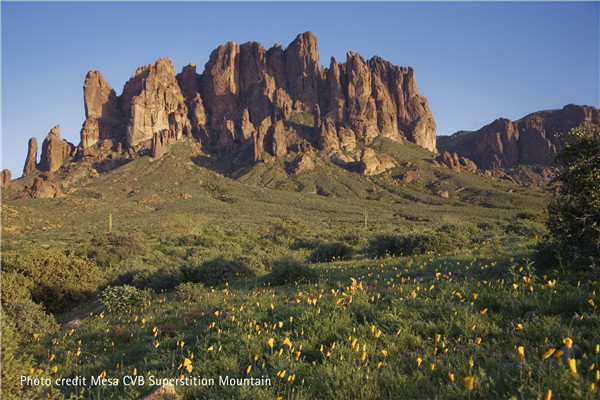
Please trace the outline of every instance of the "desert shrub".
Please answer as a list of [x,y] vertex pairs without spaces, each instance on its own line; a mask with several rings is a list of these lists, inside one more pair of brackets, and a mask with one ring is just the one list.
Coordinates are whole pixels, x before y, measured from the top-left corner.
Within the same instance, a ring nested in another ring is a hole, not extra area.
[[547,210],[544,210],[540,211],[525,211],[521,212],[516,215],[516,219],[520,219],[529,220],[540,223],[545,223],[548,219],[548,214]]
[[390,233],[378,234],[371,239],[367,248],[367,252],[380,256],[390,255],[392,256],[422,254],[433,253],[446,253],[465,246],[471,243],[475,237],[476,228],[472,226],[451,225],[447,224],[435,231],[412,232],[399,234]]
[[516,219],[508,224],[504,231],[507,233],[511,233],[527,237],[533,237],[541,235],[546,232],[545,226],[541,223],[528,219]]
[[10,317],[14,324],[15,330],[23,339],[31,339],[34,334],[41,335],[57,332],[58,326],[53,316],[46,313],[43,306],[28,299],[23,299],[12,302],[5,307],[5,311]]
[[120,261],[136,255],[144,254],[148,249],[139,237],[132,235],[120,235],[116,233],[109,233],[93,237],[88,249],[87,256],[97,262],[98,264],[106,267],[114,265]]
[[174,289],[180,282],[180,272],[179,267],[172,265],[161,268],[147,268],[140,271],[133,276],[131,283],[136,287],[142,289],[147,288],[157,292]]
[[122,286],[108,286],[102,293],[100,299],[106,308],[112,311],[119,312],[125,312],[130,311],[134,308],[142,307],[150,298],[150,291],[146,290],[142,290],[132,286],[126,285]]
[[14,271],[3,271],[2,273],[1,300],[4,305],[8,304],[12,302],[27,299],[31,299],[31,289],[33,286],[33,282],[21,273]]
[[21,336],[17,332],[11,317],[3,309],[0,310],[1,326],[1,351],[2,367],[1,371],[2,385],[0,385],[1,395],[0,397],[5,400],[14,400],[28,398],[35,398],[39,395],[40,387],[34,387],[30,389],[19,384],[19,377],[23,375],[27,375],[32,364],[32,358],[28,355],[20,348]]
[[320,240],[316,238],[309,238],[299,237],[301,238],[296,238],[292,244],[291,244],[290,248],[294,250],[303,249],[311,249],[311,250],[315,249],[321,244],[321,240]]
[[342,242],[332,242],[328,243],[321,243],[313,252],[310,257],[310,262],[328,262],[332,261],[336,259],[347,259],[351,258],[354,253],[354,249],[350,246]]
[[[42,249],[26,246],[16,250],[12,249],[2,252],[2,273],[22,274],[31,284],[27,283],[31,298],[35,302],[43,304],[48,311],[54,312],[66,309],[95,295],[98,289],[104,282],[100,269],[93,261],[73,255],[66,255],[57,249]],[[17,277],[13,275],[11,279]]]
[[279,242],[286,242],[293,239],[302,234],[308,231],[308,227],[306,223],[299,219],[295,218],[290,218],[279,221],[273,224],[269,229],[268,236],[273,239]]
[[255,272],[240,260],[228,260],[222,257],[219,257],[203,263],[199,266],[189,265],[184,265],[181,269],[182,281],[185,282],[203,283],[207,285],[216,285],[230,280],[237,277],[246,276],[256,276]]
[[273,285],[282,285],[288,283],[307,283],[316,282],[318,279],[318,275],[317,271],[309,266],[292,259],[282,259],[275,263],[271,272],[267,276],[267,280]]
[[339,241],[346,243],[352,246],[361,246],[366,244],[366,231],[362,230],[350,230],[345,232],[338,237]]
[[459,223],[453,224],[449,223],[443,225],[436,231],[451,237],[457,247],[466,246],[473,242],[477,237],[477,236],[480,231],[477,226],[469,223]]
[[178,298],[185,300],[194,301],[201,301],[204,296],[208,293],[206,289],[203,284],[199,283],[187,282],[188,283],[183,283],[177,286],[176,289]]
[[568,260],[570,264],[597,264],[600,257],[600,127],[587,124],[572,129],[566,137],[567,145],[555,156],[559,166],[558,174],[554,181],[560,183],[559,193],[551,202],[548,207],[549,218],[546,224],[549,232],[548,240],[556,244],[559,249],[564,260]]

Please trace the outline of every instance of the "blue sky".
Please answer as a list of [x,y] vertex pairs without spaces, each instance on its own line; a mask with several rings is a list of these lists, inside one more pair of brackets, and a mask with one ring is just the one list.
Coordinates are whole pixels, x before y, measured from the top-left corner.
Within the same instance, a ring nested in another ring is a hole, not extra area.
[[446,135],[462,129],[475,130],[499,117],[516,119],[536,110],[558,108],[570,103],[600,106],[600,22],[599,2],[507,2],[503,3],[465,2],[383,2],[379,3],[341,2],[307,2],[299,3],[269,2],[219,3],[197,2],[163,3],[158,2],[22,3],[3,1],[1,6],[2,168],[9,168],[15,178],[21,175],[29,138],[35,136],[40,144],[53,125],[61,125],[61,136],[77,145],[84,114],[82,87],[87,70],[98,69],[118,94],[137,67],[167,56],[173,60],[177,71],[190,62],[196,62],[200,73],[214,47],[231,40],[237,42],[260,41],[266,49],[277,43],[286,46],[300,33],[311,29],[317,37],[321,64],[328,66],[331,55],[343,63],[347,51],[357,52],[367,58],[377,55],[397,65],[414,67],[420,93],[428,98],[440,135]]

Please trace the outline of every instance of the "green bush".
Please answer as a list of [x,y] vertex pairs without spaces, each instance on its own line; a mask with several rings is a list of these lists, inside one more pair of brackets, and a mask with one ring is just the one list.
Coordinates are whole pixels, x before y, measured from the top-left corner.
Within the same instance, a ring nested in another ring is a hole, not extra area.
[[2,386],[0,385],[1,395],[0,397],[5,400],[15,400],[20,399],[35,398],[41,395],[41,386],[29,388],[19,385],[19,380],[20,376],[27,375],[32,364],[32,358],[23,351],[20,347],[21,337],[17,332],[13,322],[9,315],[0,308],[1,328],[1,358],[2,362],[1,375]]
[[283,259],[275,263],[273,269],[267,276],[267,280],[272,285],[281,285],[289,283],[307,283],[316,282],[318,279],[318,275],[317,271],[309,266],[292,259]]
[[58,330],[58,326],[53,316],[46,313],[43,306],[34,302],[29,299],[23,299],[10,303],[5,307],[5,311],[13,322],[17,333],[24,339],[31,339],[34,334],[43,335],[56,332]]
[[354,253],[354,249],[346,244],[342,242],[331,242],[329,243],[323,243],[318,246],[313,252],[310,257],[310,261],[315,263],[322,262],[328,262],[333,261],[336,259],[348,259],[352,257]]
[[116,312],[128,312],[135,308],[143,307],[151,298],[150,291],[146,290],[142,290],[132,286],[126,285],[122,286],[109,286],[102,292],[100,300],[107,309]]
[[250,276],[256,276],[255,272],[240,260],[227,260],[222,257],[218,257],[210,261],[205,262],[199,266],[188,265],[181,267],[182,281],[185,282],[203,283],[207,285],[216,285],[228,281],[237,277]]
[[18,294],[10,281],[19,278],[18,274],[26,277],[23,281],[28,288],[33,301],[43,304],[48,311],[53,312],[64,310],[90,298],[95,296],[99,287],[104,283],[101,271],[95,263],[84,258],[80,258],[72,254],[66,255],[57,249],[40,249],[33,247],[23,247],[18,250],[10,249],[2,252],[2,275],[6,273],[9,278],[9,290],[17,297],[24,298],[24,293]]
[[188,283],[183,283],[177,286],[176,289],[178,298],[191,301],[201,301],[208,292],[204,285],[199,283],[186,282]]
[[379,234],[371,239],[367,248],[367,252],[380,256],[390,255],[392,256],[437,253],[446,253],[470,244],[475,239],[476,228],[471,225],[461,225],[447,224],[434,231],[413,232],[398,234],[391,233]]
[[546,232],[545,226],[541,223],[528,219],[516,219],[508,224],[505,230],[506,233],[513,233],[521,236],[528,237],[532,237],[539,236]]
[[120,261],[136,255],[144,254],[148,249],[139,237],[132,235],[120,235],[116,233],[109,233],[103,235],[97,236],[92,239],[88,249],[87,256],[95,261],[100,265],[107,267],[117,264]]
[[2,271],[1,302],[5,305],[15,301],[27,299],[31,299],[31,290],[34,284],[31,280],[19,272],[13,271]]
[[567,144],[555,157],[560,167],[555,181],[560,183],[559,193],[548,206],[548,216],[547,227],[552,241],[559,244],[562,258],[572,265],[597,265],[600,257],[600,127],[587,124],[572,129],[566,137]]
[[540,223],[545,223],[548,219],[548,211],[546,210],[545,210],[537,212],[535,211],[525,211],[521,212],[516,215],[516,219],[524,219],[529,220]]
[[142,289],[147,288],[157,292],[174,289],[180,282],[180,272],[178,266],[166,266],[162,268],[150,268],[142,270],[133,276],[132,283],[136,287]]
[[270,227],[268,236],[276,241],[281,243],[286,242],[293,239],[302,234],[308,231],[308,227],[306,223],[299,219],[295,218],[289,218],[277,222]]

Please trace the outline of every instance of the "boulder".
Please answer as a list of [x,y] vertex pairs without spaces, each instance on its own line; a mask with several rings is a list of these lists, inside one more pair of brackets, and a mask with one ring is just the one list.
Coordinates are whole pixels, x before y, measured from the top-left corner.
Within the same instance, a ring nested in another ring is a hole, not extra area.
[[391,157],[384,154],[380,154],[376,153],[373,149],[369,148],[365,148],[362,153],[360,159],[360,168],[361,172],[365,175],[377,175],[382,173],[391,168],[393,168],[398,165],[395,160]]
[[56,180],[53,172],[44,172],[39,176],[35,178],[33,182],[25,186],[25,192],[29,194],[32,198],[54,198],[62,196],[60,185]]
[[305,171],[314,169],[315,165],[311,157],[306,154],[302,154],[296,158],[291,164],[290,170],[291,174],[296,175],[300,173]]
[[23,170],[23,177],[27,176],[36,170],[37,157],[37,153],[38,147],[36,138],[32,137],[28,143],[28,151],[25,163]]
[[436,156],[436,161],[442,165],[453,170],[462,171],[477,172],[477,165],[472,161],[465,157],[460,157],[455,153],[444,152],[437,157]]

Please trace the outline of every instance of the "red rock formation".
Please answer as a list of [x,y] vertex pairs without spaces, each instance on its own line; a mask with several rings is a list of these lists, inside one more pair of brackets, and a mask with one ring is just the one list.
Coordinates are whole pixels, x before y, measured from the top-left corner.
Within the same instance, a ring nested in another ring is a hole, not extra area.
[[499,119],[475,132],[458,132],[451,136],[439,138],[439,148],[440,152],[448,151],[462,157],[466,157],[474,161],[480,169],[491,169],[512,167],[519,163],[529,163],[545,165],[551,165],[555,154],[562,149],[564,142],[563,136],[573,128],[587,122],[597,126],[600,122],[600,111],[593,107],[587,106],[567,105],[563,109],[537,112],[513,122],[506,119]]
[[0,176],[0,187],[4,188],[8,188],[10,186],[11,180],[11,171],[7,169],[5,169],[1,171]]
[[161,58],[155,63],[139,68],[125,86],[122,97],[124,119],[128,121],[125,143],[128,148],[134,147],[143,142],[153,138],[155,132],[169,131],[169,139],[178,140],[185,134],[191,134],[191,127],[187,115],[187,108],[180,88],[175,77],[175,70],[171,60],[167,58]]
[[283,121],[280,120],[275,122],[271,127],[269,131],[269,136],[271,137],[272,145],[272,154],[276,157],[281,157],[287,155],[287,151],[288,139],[284,127]]
[[28,143],[28,151],[27,156],[24,167],[22,176],[24,177],[30,174],[36,170],[37,157],[37,153],[38,147],[36,138],[32,137]]
[[277,135],[268,136],[264,121],[286,121],[297,111],[310,112],[320,107],[321,112],[315,117],[314,136],[306,138],[309,143],[324,151],[351,150],[358,144],[368,144],[380,135],[399,141],[404,137],[435,152],[435,125],[425,98],[418,93],[412,69],[394,66],[378,57],[365,61],[360,55],[349,52],[345,63],[339,64],[332,58],[328,69],[320,67],[317,40],[310,31],[297,36],[286,49],[278,45],[266,50],[257,42],[238,44],[229,41],[212,52],[202,74],[197,74],[195,64],[189,64],[176,76],[172,61],[165,57],[149,65],[138,68],[124,87],[119,98],[98,71],[90,71],[86,76],[84,91],[86,119],[82,128],[78,157],[94,155],[90,148],[100,140],[110,140],[130,154],[154,145],[155,150],[165,149],[158,144],[179,140],[183,135],[195,136],[207,151],[222,153],[238,152],[242,147],[254,145],[254,159],[260,159],[265,149],[281,155],[289,151],[283,144],[295,144],[287,131],[276,130]]
[[110,86],[103,77],[99,71],[89,71],[84,82],[84,102],[86,119],[80,133],[81,141],[80,148],[85,149],[95,144],[98,140],[115,139],[118,141],[123,139],[123,128],[121,111],[118,104],[118,100],[114,90]]
[[472,161],[464,157],[460,157],[455,153],[444,152],[435,159],[442,165],[453,170],[462,171],[477,172],[477,165]]
[[39,170],[46,172],[54,172],[60,168],[65,158],[72,150],[72,146],[66,140],[60,140],[59,127],[57,124],[50,132],[42,144],[42,151],[39,166]]
[[56,180],[53,172],[44,172],[39,176],[37,176],[31,184],[25,186],[25,193],[29,194],[32,198],[55,198],[60,197],[63,195],[61,191],[59,183]]
[[360,169],[363,174],[368,175],[376,175],[380,174],[384,172],[388,169],[395,167],[397,165],[396,161],[392,158],[384,154],[380,154],[376,153],[373,149],[369,148],[365,148],[362,153],[360,159]]
[[209,138],[206,129],[206,114],[201,96],[198,91],[199,83],[199,76],[196,72],[196,64],[192,63],[184,67],[181,73],[177,75],[177,81],[181,87],[181,91],[185,99],[185,103],[189,112],[188,116],[191,126],[191,131],[192,135],[208,145]]

